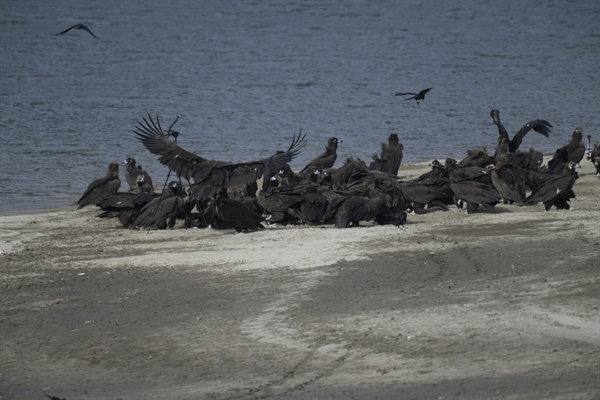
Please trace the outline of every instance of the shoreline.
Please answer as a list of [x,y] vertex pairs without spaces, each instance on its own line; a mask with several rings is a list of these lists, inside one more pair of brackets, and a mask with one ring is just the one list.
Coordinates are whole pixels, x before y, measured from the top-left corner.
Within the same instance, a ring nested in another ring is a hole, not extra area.
[[[583,159],[571,211],[543,211],[543,206],[496,205],[497,212],[466,214],[455,208],[409,216],[405,228],[367,224],[342,230],[329,226],[273,227],[247,234],[207,229],[125,230],[114,220],[96,218],[97,208],[0,215],[0,276],[2,311],[0,390],[1,398],[40,398],[45,393],[70,399],[154,398],[158,399],[239,398],[303,399],[324,397],[396,399],[400,391],[406,398],[489,399],[588,399],[600,395],[600,312],[598,261],[600,237],[596,222],[600,219],[600,181],[590,163]],[[425,165],[400,170],[402,176],[417,176],[429,168]]]

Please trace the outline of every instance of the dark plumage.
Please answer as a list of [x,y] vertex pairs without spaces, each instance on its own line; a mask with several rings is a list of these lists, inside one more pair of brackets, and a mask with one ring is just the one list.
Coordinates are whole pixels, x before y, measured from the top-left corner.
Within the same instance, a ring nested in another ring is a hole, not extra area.
[[168,186],[168,190],[164,191],[160,197],[154,199],[141,209],[129,227],[131,229],[153,228],[160,229],[172,228],[178,219],[185,219],[187,210],[186,207],[188,203],[183,198],[184,192],[178,181],[171,181]]
[[308,187],[306,192],[303,195],[303,201],[300,208],[300,214],[299,216],[301,221],[307,224],[317,224],[321,223],[327,207],[327,202],[324,196],[320,193],[316,187]]
[[96,35],[85,25],[81,23],[78,23],[55,35],[61,35],[66,33],[73,29],[80,30],[84,30],[86,31],[95,38],[98,39]]
[[596,174],[600,176],[600,143],[597,143],[594,147],[593,152],[592,150],[590,158],[596,169]]
[[407,215],[406,211],[403,211],[399,213],[389,214],[377,214],[375,218],[375,222],[380,225],[394,225],[397,227],[404,226],[407,220]]
[[97,216],[103,218],[109,218],[118,217],[119,220],[124,227],[129,227],[141,210],[149,203],[161,195],[154,193],[152,187],[148,185],[143,185],[137,193],[131,192],[117,193],[102,200],[98,205],[102,210],[104,211]]
[[531,130],[533,130],[541,134],[546,137],[548,137],[551,130],[552,126],[548,121],[540,119],[532,120],[528,122],[510,139],[508,133],[500,120],[499,111],[493,108],[490,113],[494,123],[498,129],[499,135],[496,148],[496,154],[509,152],[512,153],[516,152],[526,134]]
[[484,168],[493,163],[493,159],[488,155],[486,148],[479,149],[473,149],[467,150],[467,156],[456,165],[460,168],[463,167],[477,166],[478,167]]
[[555,171],[559,171],[565,168],[568,163],[573,163],[578,164],[583,158],[585,154],[585,146],[583,142],[583,135],[581,127],[577,127],[572,134],[570,142],[556,151],[552,158],[548,163],[548,169]]
[[341,229],[359,225],[360,221],[369,221],[374,219],[381,209],[382,201],[378,198],[370,199],[366,197],[350,195],[352,196],[340,196],[330,203],[323,219],[334,218],[334,222],[336,227]]
[[438,181],[417,181],[401,183],[402,191],[406,201],[410,204],[410,208],[417,214],[422,213],[426,205],[439,206],[443,207],[448,204],[451,204],[452,193],[450,189],[450,180],[447,178],[438,178]]
[[570,209],[569,200],[576,197],[572,188],[578,176],[577,172],[573,169],[568,169],[558,176],[545,182],[535,189],[527,199],[524,204],[529,205],[542,202],[546,211],[550,210],[553,205],[558,209]]
[[418,104],[420,104],[420,101],[424,101],[425,97],[425,94],[429,92],[433,87],[425,89],[417,93],[411,92],[398,92],[394,95],[397,96],[403,96],[407,95],[412,97],[407,98],[404,100],[410,100],[414,99],[417,103]]
[[265,228],[262,224],[263,218],[259,215],[250,209],[240,201],[229,198],[226,190],[222,190],[216,197],[215,204],[215,209],[216,217],[222,221],[224,227],[230,227],[236,230],[236,232],[253,232]]
[[521,168],[525,170],[532,170],[537,168],[541,166],[543,162],[543,153],[532,148],[526,152],[518,151],[514,153],[502,153],[507,157],[508,163],[516,167]]
[[[126,180],[130,187],[129,190],[131,191],[138,192],[141,185],[139,184],[145,184],[153,187],[152,180],[148,173],[140,166],[136,164],[136,160],[130,157],[125,160],[126,167],[125,176]],[[141,179],[138,177],[142,176]]]
[[445,166],[441,164],[438,160],[434,160],[429,164],[432,168],[431,170],[414,179],[413,178],[413,182],[420,181],[434,181],[440,178],[449,178],[449,173]]
[[110,163],[106,176],[95,180],[88,186],[77,203],[79,209],[91,204],[97,204],[108,196],[116,194],[121,184],[119,177],[119,167],[117,163]]
[[527,184],[526,173],[521,169],[510,164],[505,164],[500,166],[496,166],[491,173],[491,179],[494,187],[504,200],[504,203],[511,202],[509,203],[523,204],[525,200]]
[[467,202],[467,212],[470,213],[477,211],[480,207],[486,210],[490,210],[495,205],[501,201],[501,196],[493,187],[474,181],[470,181],[466,181],[456,182],[451,184],[451,188],[455,195],[457,206],[462,209],[462,202]]
[[400,142],[396,133],[391,133],[388,138],[388,143],[382,143],[381,148],[381,154],[379,158],[377,155],[373,156],[374,160],[368,168],[371,169],[377,170],[395,175],[397,175],[403,156],[403,146]]
[[231,186],[235,186],[252,182],[264,176],[270,176],[291,161],[304,147],[306,143],[305,134],[294,135],[292,142],[286,151],[279,152],[265,159],[244,163],[232,163],[223,161],[209,160],[183,149],[177,143],[170,140],[161,127],[159,119],[153,120],[149,115],[147,121],[144,117],[142,122],[138,122],[134,132],[136,136],[149,151],[159,156],[159,161],[166,166],[178,176],[188,180],[193,179],[194,183],[190,188],[190,195],[195,200],[204,200],[212,197],[222,189]]
[[338,144],[342,141],[334,137],[329,137],[325,151],[307,164],[300,172],[303,172],[314,166],[322,170],[324,169],[333,167],[334,164],[337,158],[337,150]]
[[350,193],[354,194],[363,195],[371,199],[379,199],[383,201],[382,213],[391,214],[399,213],[406,210],[406,202],[402,188],[396,177],[393,175],[377,171],[372,171],[367,170],[360,171],[352,175],[350,182],[346,189],[346,193]]
[[360,172],[366,172],[368,168],[365,163],[360,160],[355,159],[351,157],[348,157],[345,162],[343,166],[335,170],[331,169],[325,172],[330,176],[331,183],[332,189],[341,189],[345,188],[350,181],[352,176]]
[[267,221],[273,223],[286,224],[294,222],[297,222],[298,218],[292,215],[287,211],[291,208],[299,208],[304,200],[302,193],[291,189],[278,191],[268,194],[259,194],[258,199],[258,203],[264,210],[267,215]]
[[47,397],[52,400],[66,400],[66,398],[60,398],[56,396],[45,394],[43,394]]
[[458,167],[458,163],[453,158],[447,158],[445,165],[446,169],[452,182],[457,182],[467,180],[471,180],[478,181],[487,185],[491,185],[491,178],[488,169],[476,166]]

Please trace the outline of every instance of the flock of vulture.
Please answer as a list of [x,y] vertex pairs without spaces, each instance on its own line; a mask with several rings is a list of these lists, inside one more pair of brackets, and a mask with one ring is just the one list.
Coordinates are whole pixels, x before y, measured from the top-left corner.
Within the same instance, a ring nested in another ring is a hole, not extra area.
[[[398,175],[403,156],[403,147],[396,133],[389,134],[388,143],[382,143],[380,153],[375,155],[369,165],[358,159],[348,158],[340,168],[334,168],[339,140],[333,137],[328,140],[324,153],[315,158],[299,172],[292,171],[288,163],[306,146],[306,134],[294,135],[289,148],[264,159],[247,163],[233,163],[206,159],[184,149],[177,144],[178,132],[172,129],[176,121],[165,131],[158,118],[141,118],[133,131],[138,140],[166,166],[176,177],[161,190],[155,190],[150,176],[131,158],[127,158],[125,176],[130,189],[120,192],[119,164],[111,162],[106,176],[91,182],[77,203],[79,208],[94,204],[103,211],[97,216],[118,218],[123,227],[134,229],[158,229],[173,228],[179,219],[185,227],[211,227],[215,229],[234,229],[238,232],[251,232],[263,229],[265,224],[333,224],[338,228],[358,226],[361,221],[371,221],[377,224],[405,225],[408,212],[419,213],[448,209],[451,204],[469,213],[491,211],[499,202],[526,206],[543,202],[545,208],[570,209],[569,201],[575,197],[573,186],[578,176],[576,169],[586,153],[581,127],[575,128],[569,143],[557,150],[547,165],[543,165],[543,155],[534,149],[519,151],[523,137],[532,130],[548,137],[552,126],[547,120],[530,120],[511,139],[500,119],[499,111],[493,109],[490,114],[499,132],[495,153],[491,155],[483,148],[469,150],[461,162],[448,157],[443,163],[435,160],[431,164],[431,170],[414,180],[402,180]],[[588,135],[588,159],[594,163],[600,176],[600,144],[592,149]]]

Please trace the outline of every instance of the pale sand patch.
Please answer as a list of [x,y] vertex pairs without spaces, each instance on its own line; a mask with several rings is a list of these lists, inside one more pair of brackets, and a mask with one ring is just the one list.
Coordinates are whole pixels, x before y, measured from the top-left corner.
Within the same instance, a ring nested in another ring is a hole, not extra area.
[[[591,266],[600,254],[600,181],[585,161],[575,188],[575,211],[544,211],[541,205],[529,207],[498,205],[496,213],[468,215],[454,208],[409,216],[406,228],[370,225],[342,230],[331,227],[273,227],[251,234],[203,229],[156,231],[133,231],[120,228],[117,221],[96,219],[97,210],[91,209],[0,215],[3,363],[0,396],[23,398],[50,386],[61,397],[80,398],[82,389],[94,399],[133,398],[195,399],[200,398],[317,398],[324,394],[330,397],[396,399],[399,390],[413,398],[519,398],[589,398],[598,392],[599,320],[598,269]],[[422,166],[403,166],[401,176],[417,176],[429,169]]]

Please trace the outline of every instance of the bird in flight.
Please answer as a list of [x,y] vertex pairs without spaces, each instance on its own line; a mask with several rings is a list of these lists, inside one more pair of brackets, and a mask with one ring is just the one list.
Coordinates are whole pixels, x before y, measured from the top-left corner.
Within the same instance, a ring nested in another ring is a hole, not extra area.
[[95,38],[98,39],[96,35],[85,25],[81,23],[78,23],[61,32],[55,35],[61,35],[66,33],[73,29],[84,30],[86,31]]
[[407,98],[404,100],[409,100],[413,99],[416,100],[417,104],[420,104],[420,101],[424,101],[425,95],[426,93],[430,91],[433,87],[431,87],[426,89],[422,90],[418,93],[410,92],[398,92],[394,95],[397,96],[403,96],[407,95],[412,97]]

